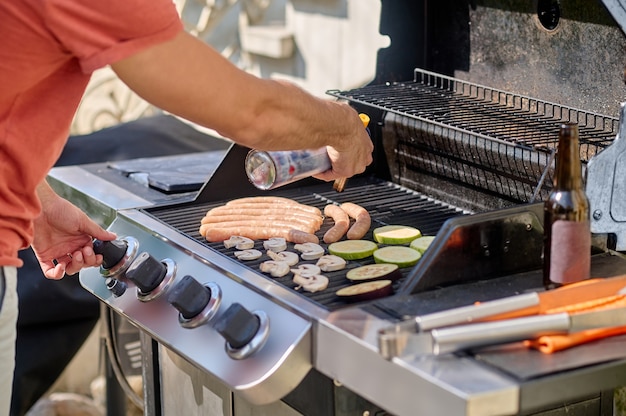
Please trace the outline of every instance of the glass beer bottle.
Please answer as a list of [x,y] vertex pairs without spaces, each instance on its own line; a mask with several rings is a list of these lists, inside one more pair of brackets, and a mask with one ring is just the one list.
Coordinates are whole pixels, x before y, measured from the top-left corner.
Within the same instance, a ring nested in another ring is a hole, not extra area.
[[544,205],[544,258],[543,281],[545,288],[551,288],[583,280],[590,277],[591,237],[589,219],[589,203],[583,188],[582,173],[582,167],[579,150],[578,126],[574,123],[561,124],[560,129],[553,189]]

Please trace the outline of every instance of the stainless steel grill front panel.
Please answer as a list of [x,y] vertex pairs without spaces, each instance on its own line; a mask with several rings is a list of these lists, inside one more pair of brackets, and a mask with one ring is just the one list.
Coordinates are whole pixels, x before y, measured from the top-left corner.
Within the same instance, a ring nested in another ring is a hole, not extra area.
[[[278,400],[296,387],[312,366],[311,321],[306,316],[292,313],[262,294],[267,288],[260,284],[252,288],[240,283],[250,272],[207,248],[195,246],[186,238],[136,210],[123,211],[109,228],[121,238],[132,237],[138,242],[139,252],[146,252],[162,261],[167,258],[175,267],[171,288],[186,275],[190,275],[202,284],[213,283],[221,288],[221,305],[214,318],[206,324],[192,329],[181,327],[178,311],[167,301],[167,292],[151,301],[141,301],[134,284],[123,276],[115,277],[128,286],[122,296],[115,296],[107,287],[103,275],[95,268],[87,269],[80,273],[80,281],[83,286],[116,312],[127,318],[161,344],[176,352],[197,367],[212,374],[251,403],[266,404]],[[228,353],[227,341],[212,327],[232,303],[240,303],[251,312],[258,312],[268,317],[269,333],[261,348],[249,356],[239,359]]]

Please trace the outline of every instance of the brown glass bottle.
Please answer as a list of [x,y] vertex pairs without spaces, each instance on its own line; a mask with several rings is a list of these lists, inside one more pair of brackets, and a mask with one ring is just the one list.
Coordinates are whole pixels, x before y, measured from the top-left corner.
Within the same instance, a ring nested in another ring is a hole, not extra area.
[[590,270],[591,237],[589,221],[589,203],[583,188],[582,173],[582,167],[579,151],[578,125],[573,123],[561,124],[556,161],[556,168],[554,178],[554,187],[544,205],[544,261],[543,278],[545,288],[551,288],[583,280],[589,278]]

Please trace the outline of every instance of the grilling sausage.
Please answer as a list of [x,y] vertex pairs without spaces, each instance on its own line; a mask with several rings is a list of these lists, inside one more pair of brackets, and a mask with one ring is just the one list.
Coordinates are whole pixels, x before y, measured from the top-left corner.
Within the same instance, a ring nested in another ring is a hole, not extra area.
[[307,229],[312,228],[312,233],[318,230],[321,223],[315,219],[301,216],[293,216],[286,214],[268,214],[268,215],[258,213],[254,214],[227,214],[207,215],[202,219],[201,224],[212,224],[219,227],[221,224],[236,221],[247,221],[249,222],[262,220],[266,222],[288,222],[303,227]]
[[[212,216],[223,215],[250,216],[255,216],[265,218],[267,215],[278,216],[282,219],[291,218],[298,218],[303,219],[312,224],[322,226],[323,218],[319,209],[301,204],[297,205],[284,204],[282,205],[266,203],[260,203],[256,204],[240,204],[219,206],[209,210],[205,216],[205,218]],[[314,208],[310,211],[308,208]]]
[[315,214],[321,215],[321,212],[318,208],[300,203],[291,199],[278,197],[251,197],[247,198],[241,198],[230,201],[226,203],[226,206],[248,207],[258,207],[260,203],[265,207],[271,206],[276,207],[283,207],[287,206]]
[[349,228],[350,224],[350,220],[348,214],[338,206],[333,204],[327,204],[324,209],[324,215],[331,217],[334,221],[334,226],[329,229],[323,236],[323,241],[328,244],[338,241],[345,235]]
[[319,240],[314,234],[321,226],[323,219],[321,212],[318,208],[306,205],[287,198],[266,196],[240,198],[230,201],[224,205],[210,209],[202,220],[199,232],[209,241],[214,242],[226,240],[233,235],[241,235],[253,239],[268,239],[272,237],[281,237],[288,241],[296,243],[319,242]]
[[[229,227],[227,228],[222,227],[218,228],[206,228],[203,235],[208,241],[213,242],[223,241],[234,235],[242,235],[252,239],[268,239],[272,237],[280,237],[284,238],[288,241],[299,244],[308,242],[319,243],[319,239],[314,234],[299,230],[272,226],[267,224],[258,226],[250,225],[249,224]],[[201,235],[203,230],[204,224],[201,228]]]
[[298,204],[289,204],[267,203],[259,202],[257,203],[240,203],[231,205],[227,204],[219,207],[214,208],[209,212],[228,210],[232,212],[249,209],[258,210],[267,210],[288,211],[288,210],[321,216],[321,211],[315,207],[297,203]]
[[371,219],[369,214],[366,209],[356,204],[347,202],[340,205],[341,209],[345,211],[350,217],[355,219],[355,223],[350,228],[347,233],[347,239],[356,240],[363,238],[368,231],[371,225]]
[[[207,234],[205,230],[243,227],[258,228],[267,227],[283,229],[289,230],[294,229],[312,234],[316,232],[319,227],[312,225],[303,225],[296,222],[279,220],[274,220],[268,221],[264,219],[256,219],[254,220],[244,219],[218,223],[206,223],[201,225],[200,230],[201,235]],[[253,239],[257,239],[246,234],[232,234],[235,235],[241,235]],[[283,237],[279,235],[273,235],[273,237]]]

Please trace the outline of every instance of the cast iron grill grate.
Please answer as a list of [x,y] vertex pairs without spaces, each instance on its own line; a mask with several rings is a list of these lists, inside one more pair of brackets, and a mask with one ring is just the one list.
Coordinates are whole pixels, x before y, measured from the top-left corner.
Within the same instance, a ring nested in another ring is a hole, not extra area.
[[575,122],[580,126],[580,154],[584,167],[589,159],[610,144],[617,132],[618,119],[592,113],[471,83],[422,70],[416,68],[414,81],[373,85],[347,91],[328,90],[329,95],[384,111],[383,141],[394,182],[417,190],[422,179],[412,176],[416,172],[476,190],[509,202],[505,206],[544,200],[551,188],[559,126],[564,122]]
[[[316,185],[293,189],[269,191],[268,195],[288,197],[301,203],[317,207],[322,210],[327,203],[355,202],[367,209],[372,219],[372,227],[364,238],[373,241],[372,230],[377,226],[393,224],[411,225],[419,229],[423,235],[436,235],[446,220],[466,213],[455,207],[432,199],[408,189],[376,178],[350,179],[349,185],[343,193],[336,193],[328,184]],[[292,274],[279,278],[273,278],[260,272],[259,267],[261,262],[270,259],[264,254],[260,259],[242,263],[234,255],[234,249],[225,249],[222,243],[209,243],[199,233],[199,226],[202,218],[208,210],[227,201],[207,203],[194,203],[182,206],[169,206],[145,209],[145,212],[181,233],[251,269],[269,279],[295,290],[296,286],[292,281]],[[299,291],[305,297],[330,311],[347,305],[334,294],[337,290],[350,284],[345,275],[347,270],[363,265],[373,263],[372,257],[357,261],[349,261],[347,269],[335,272],[324,273],[330,280],[327,290],[314,293]],[[321,242],[323,235],[333,224],[331,219],[326,219],[317,234]],[[395,282],[396,289],[401,285],[405,277],[409,274],[410,268],[405,268],[403,272],[403,278]],[[256,241],[255,248],[263,252],[262,241]],[[315,263],[315,261],[303,261],[299,264],[308,263]],[[288,250],[293,251],[293,244],[289,244]],[[327,247],[322,241],[322,246]]]

